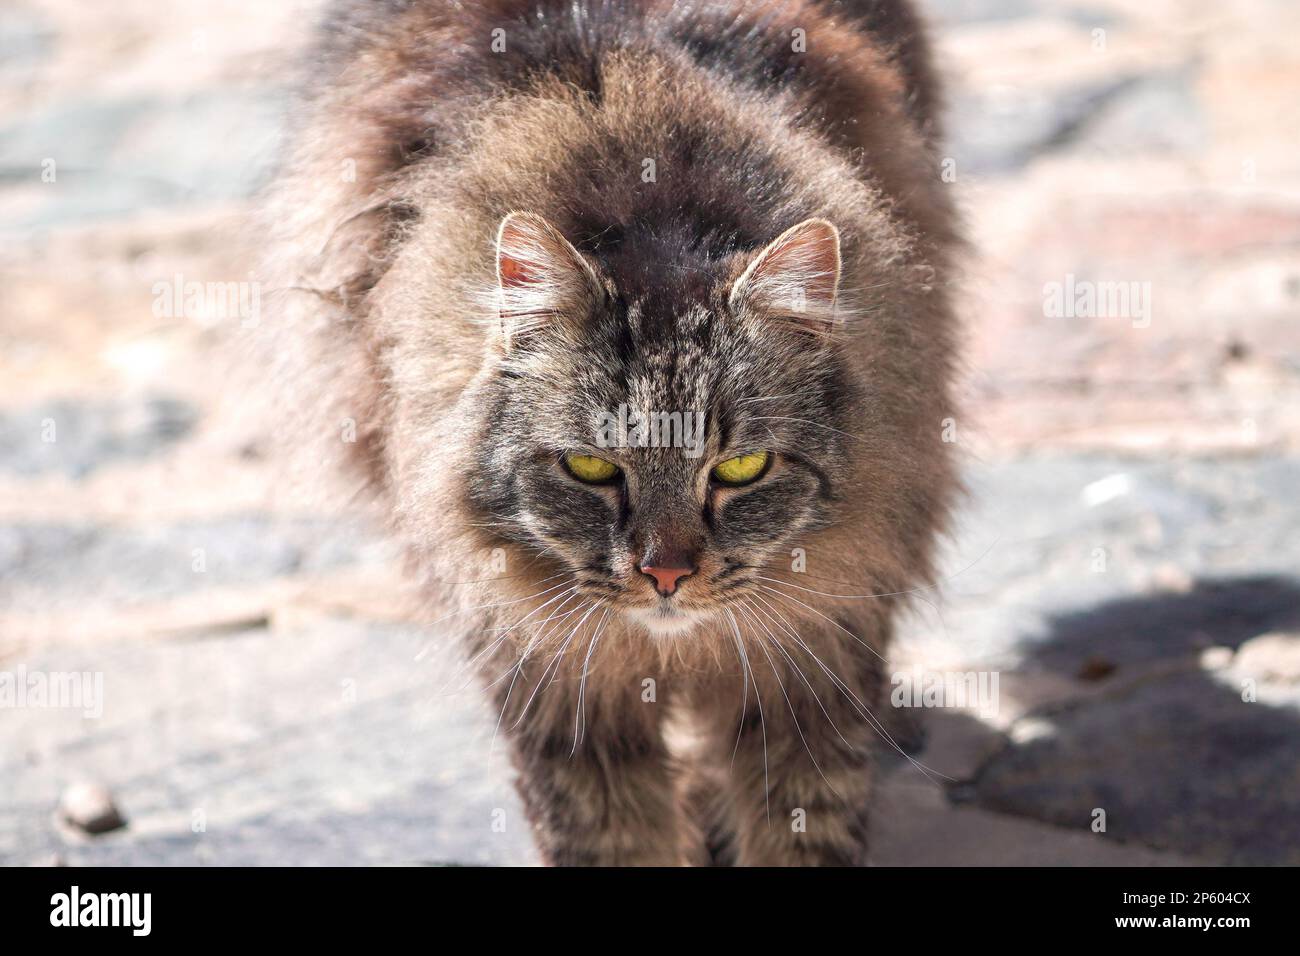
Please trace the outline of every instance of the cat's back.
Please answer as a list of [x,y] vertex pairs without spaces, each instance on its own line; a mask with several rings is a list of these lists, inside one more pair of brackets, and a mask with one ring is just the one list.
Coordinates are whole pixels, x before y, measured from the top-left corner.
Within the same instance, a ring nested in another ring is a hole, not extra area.
[[[950,206],[933,178],[936,98],[923,35],[910,3],[898,0],[348,0],[334,6],[322,25],[307,90],[302,169],[328,169],[343,154],[355,163],[354,186],[335,208],[357,208],[414,172],[436,172],[442,179],[470,165],[487,175],[495,160],[484,153],[482,120],[513,101],[519,114],[550,98],[611,120],[605,142],[587,130],[590,175],[571,170],[556,175],[576,179],[564,204],[579,235],[603,235],[635,219],[702,238],[718,253],[766,240],[801,178],[799,148],[774,145],[773,130],[798,130],[838,153],[859,179],[891,197],[906,232],[934,240],[934,256],[954,239]],[[599,168],[637,168],[647,157],[692,174],[672,189],[628,199],[618,177],[595,175]],[[534,136],[530,165],[542,161],[568,134],[549,121],[520,122],[511,137]],[[742,196],[742,179],[758,180]],[[675,211],[696,208],[694,217]]]
[[[425,133],[452,126],[444,110],[454,103],[471,112],[476,101],[532,87],[540,75],[555,76],[595,99],[602,94],[602,60],[620,51],[690,59],[702,69],[749,87],[791,97],[835,132],[878,106],[878,95],[899,96],[911,120],[929,136],[934,129],[938,95],[919,18],[906,0],[373,0],[339,0],[322,22],[313,55],[314,75],[308,86],[313,90],[392,91],[400,96],[367,99],[367,106],[386,112],[405,110],[425,121]],[[427,152],[439,146],[427,136],[403,145]]]

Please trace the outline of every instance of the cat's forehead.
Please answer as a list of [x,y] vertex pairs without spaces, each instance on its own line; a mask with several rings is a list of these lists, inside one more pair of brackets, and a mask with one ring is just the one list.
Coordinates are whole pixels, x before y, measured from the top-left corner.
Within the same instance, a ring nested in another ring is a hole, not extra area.
[[610,391],[640,408],[664,410],[704,409],[725,385],[727,369],[744,349],[734,329],[729,328],[725,316],[720,316],[705,303],[686,303],[671,311],[662,308],[651,311],[644,302],[631,302],[622,315],[611,317],[600,373]]

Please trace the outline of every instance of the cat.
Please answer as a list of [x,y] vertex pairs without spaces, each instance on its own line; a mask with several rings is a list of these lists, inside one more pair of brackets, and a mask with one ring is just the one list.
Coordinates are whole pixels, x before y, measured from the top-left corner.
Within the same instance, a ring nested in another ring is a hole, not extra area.
[[289,385],[307,430],[381,502],[432,603],[454,607],[432,630],[462,640],[511,750],[520,793],[542,861],[554,865],[862,865],[867,859],[873,752],[891,744],[880,720],[892,623],[910,592],[931,586],[934,551],[959,487],[948,441],[956,331],[949,285],[962,237],[940,170],[937,87],[918,16],[903,0],[699,0],[393,0],[337,5],[324,21],[290,139],[291,149],[264,218],[276,376]]

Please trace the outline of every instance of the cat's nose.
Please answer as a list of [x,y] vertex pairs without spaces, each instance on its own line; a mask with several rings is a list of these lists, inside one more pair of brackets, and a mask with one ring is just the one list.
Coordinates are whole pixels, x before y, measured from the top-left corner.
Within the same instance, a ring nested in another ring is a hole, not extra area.
[[682,578],[693,574],[697,569],[693,562],[688,559],[678,559],[670,562],[661,562],[666,566],[646,564],[640,565],[640,571],[654,579],[657,592],[663,596],[670,596],[676,591],[678,581]]

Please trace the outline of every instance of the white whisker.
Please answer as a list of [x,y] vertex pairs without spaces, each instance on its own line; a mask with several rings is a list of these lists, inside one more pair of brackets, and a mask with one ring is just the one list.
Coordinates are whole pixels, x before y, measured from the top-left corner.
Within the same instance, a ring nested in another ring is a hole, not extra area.
[[[564,619],[577,612],[579,608],[562,611],[564,606],[578,594],[576,587],[569,591],[556,596],[545,603],[549,604],[556,600],[561,600],[554,613],[546,618],[528,624],[529,628],[543,627],[550,622]],[[459,674],[464,668],[470,666],[486,653],[497,647],[508,638],[509,632],[524,623],[522,619],[506,629],[487,646],[457,670],[454,674]],[[513,669],[513,665],[502,674],[502,675],[486,684],[486,688],[492,688]],[[529,613],[536,613],[541,607]],[[472,675],[468,680],[473,680]]]
[[[762,634],[758,634],[758,646],[765,656],[776,680],[780,690],[787,703],[797,733],[816,770],[831,791],[838,797],[843,798],[826,777],[814,755],[806,739],[798,720],[797,715],[772,658],[765,645]],[[751,619],[776,640],[770,630],[749,610],[743,605],[737,605],[738,609],[746,611]]]
[[[808,688],[822,712],[843,743],[847,746],[852,746],[844,736],[827,710],[812,684],[794,659],[786,650],[779,641],[775,640],[775,635],[768,627],[768,633],[773,635],[774,647],[783,655],[795,672]],[[768,612],[754,604],[749,604],[752,613],[761,613],[770,621],[775,622],[771,617]],[[759,596],[754,596],[754,600],[762,600]]]
[[847,438],[857,441],[863,440],[861,437],[827,425],[806,419],[783,416],[751,416],[748,420],[759,421],[788,421],[813,427],[818,427],[841,435]]
[[532,692],[512,727],[518,727],[523,720],[538,694],[546,683],[547,674],[551,672],[553,667],[556,677],[559,672],[559,662],[572,641],[579,630],[594,611],[600,606],[599,602],[593,601],[582,618],[578,622],[558,650],[552,660],[543,671]]
[[[743,649],[743,641],[736,618],[729,608],[724,609],[730,621],[737,640],[737,645],[745,661],[755,692],[757,705],[760,716],[760,725],[763,743],[764,773],[764,792],[766,812],[769,827],[771,823],[770,804],[770,786],[765,719],[761,702],[761,695],[752,668],[748,668],[747,657]],[[742,728],[744,717],[742,713]]]
[[[532,651],[536,643],[540,641],[544,635],[540,635],[528,643],[521,651],[518,662],[512,669],[513,675],[502,704],[501,710],[498,717],[489,746],[489,753],[493,752],[497,736],[506,711],[513,688],[521,673],[524,665]],[[579,611],[587,606],[581,603],[574,611]],[[496,680],[493,684],[504,678],[504,674]],[[509,669],[506,673],[512,672]]]
[[804,651],[809,654],[837,688],[846,696],[852,706],[893,749],[933,783],[939,785],[932,775],[936,775],[952,782],[952,778],[922,764],[906,753],[887,730],[882,723],[845,683],[826,665],[820,659],[793,629],[777,609],[771,608],[786,625],[787,631]]
[[884,663],[890,663],[878,651],[840,623],[824,614],[817,609],[793,596],[777,590],[766,585],[758,585],[759,589],[773,595],[789,600],[810,611],[835,626],[873,654]]
[[585,688],[591,657],[597,643],[610,616],[611,609],[607,607],[596,629],[584,658],[579,687],[578,698],[575,714],[575,728],[574,743],[570,754],[571,758],[576,752],[580,737],[580,726],[582,735],[585,736]]

